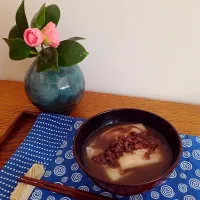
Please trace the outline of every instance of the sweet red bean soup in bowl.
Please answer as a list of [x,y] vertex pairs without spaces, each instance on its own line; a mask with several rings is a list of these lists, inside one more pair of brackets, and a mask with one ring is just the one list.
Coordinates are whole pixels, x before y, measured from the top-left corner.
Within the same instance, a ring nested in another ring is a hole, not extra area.
[[148,190],[160,183],[168,177],[178,163],[181,152],[181,144],[179,135],[173,127],[165,120],[151,113],[145,111],[133,109],[119,109],[102,113],[90,119],[84,124],[82,126],[75,137],[74,150],[75,158],[84,172],[98,185],[108,191],[124,195],[137,194]]

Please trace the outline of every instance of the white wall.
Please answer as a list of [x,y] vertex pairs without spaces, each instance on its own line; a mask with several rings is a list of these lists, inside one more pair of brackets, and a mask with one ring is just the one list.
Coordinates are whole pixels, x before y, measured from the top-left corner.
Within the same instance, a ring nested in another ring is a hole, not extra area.
[[[68,38],[72,36],[81,36],[87,39],[82,42],[90,53],[89,57],[80,64],[85,74],[87,90],[99,91],[137,96],[197,103],[200,103],[200,0],[83,0],[46,0],[47,4],[55,3],[58,4],[62,11],[62,17],[59,26],[62,39]],[[22,81],[27,68],[32,61],[28,60],[18,62],[10,61],[8,57],[8,48],[1,39],[0,44],[0,79],[18,80]],[[16,10],[22,0],[8,0],[4,1],[0,1],[0,22],[1,26],[0,33],[0,37],[6,37],[11,27],[14,23],[14,18]],[[29,21],[45,0],[26,0],[26,9]]]

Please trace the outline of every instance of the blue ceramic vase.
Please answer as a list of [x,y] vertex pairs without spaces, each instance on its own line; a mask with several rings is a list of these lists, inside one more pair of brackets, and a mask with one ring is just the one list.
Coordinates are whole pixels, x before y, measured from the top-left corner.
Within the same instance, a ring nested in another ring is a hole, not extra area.
[[58,113],[62,113],[69,114],[78,104],[82,98],[85,90],[85,82],[83,74],[81,70],[78,65],[70,67],[59,67],[60,72],[50,71],[52,70],[38,73],[35,71],[37,60],[35,60],[28,70],[25,79],[25,90],[30,101],[43,112]]

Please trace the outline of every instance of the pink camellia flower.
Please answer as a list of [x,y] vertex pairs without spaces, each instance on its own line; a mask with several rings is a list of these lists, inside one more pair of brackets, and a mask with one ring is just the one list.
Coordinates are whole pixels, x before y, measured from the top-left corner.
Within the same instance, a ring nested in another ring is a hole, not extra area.
[[44,37],[42,33],[39,29],[35,28],[29,28],[25,30],[24,35],[24,40],[28,46],[35,47],[36,47],[42,44],[44,40]]
[[60,44],[59,33],[57,29],[55,24],[53,22],[49,22],[43,29],[42,32],[44,35],[44,43],[46,46],[50,46],[54,48],[57,48],[59,45]]

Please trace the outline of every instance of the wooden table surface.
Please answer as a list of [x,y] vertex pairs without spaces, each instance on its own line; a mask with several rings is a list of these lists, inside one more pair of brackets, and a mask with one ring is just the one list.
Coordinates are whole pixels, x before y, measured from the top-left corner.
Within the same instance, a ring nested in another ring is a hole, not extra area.
[[[100,112],[111,109],[116,108],[128,107],[142,109],[153,112],[163,117],[173,124],[180,133],[186,133],[194,135],[200,135],[200,106],[196,105],[186,104],[155,100],[140,98],[115,95],[101,93],[91,92],[86,92],[83,99],[72,115],[76,117],[88,118]],[[0,81],[0,137],[4,134],[8,127],[17,116],[24,110],[34,111],[38,111],[28,100],[24,91],[24,84],[20,82],[4,81]]]

